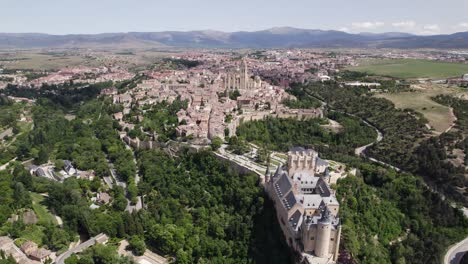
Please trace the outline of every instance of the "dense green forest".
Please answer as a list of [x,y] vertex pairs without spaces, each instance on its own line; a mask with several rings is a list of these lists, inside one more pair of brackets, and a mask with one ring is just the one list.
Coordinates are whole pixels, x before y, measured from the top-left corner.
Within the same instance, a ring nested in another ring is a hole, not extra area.
[[451,207],[447,201],[443,201],[438,194],[431,192],[421,179],[410,174],[400,173],[375,165],[360,161],[356,161],[352,164],[359,169],[359,177],[349,177],[338,182],[337,196],[340,201],[340,215],[343,222],[343,247],[352,254],[355,260],[361,263],[441,263],[446,249],[455,242],[463,239],[468,232],[468,222],[460,211]]
[[329,118],[338,122],[342,126],[337,133],[323,127],[323,125],[329,124],[326,120],[318,119],[311,119],[299,120],[295,118],[281,119],[268,117],[267,119],[250,122],[245,122],[238,127],[236,133],[238,137],[257,144],[260,146],[266,146],[272,150],[286,152],[291,148],[298,145],[309,147],[319,150],[323,155],[354,154],[354,148],[368,144],[374,141],[377,135],[374,129],[368,126],[355,117],[351,117],[344,114],[334,112],[329,114]]
[[320,107],[322,104],[320,101],[315,98],[308,96],[306,96],[305,91],[298,85],[293,85],[288,91],[290,94],[296,97],[296,100],[292,100],[288,99],[284,100],[282,103],[289,107],[293,109],[307,109]]
[[54,103],[66,108],[71,108],[78,103],[95,98],[100,92],[102,88],[106,88],[112,86],[111,82],[84,85],[82,84],[73,84],[72,82],[62,85],[49,85],[45,84],[37,89],[29,89],[15,85],[10,84],[2,91],[5,95],[9,95],[19,97],[23,97],[31,99],[42,98],[47,98]]
[[197,67],[203,63],[201,61],[182,59],[165,59],[164,62],[169,65],[175,69],[181,69]]
[[176,128],[178,124],[177,112],[182,109],[186,109],[188,102],[180,100],[180,98],[178,98],[171,103],[165,101],[149,106],[144,115],[144,119],[141,125],[144,131],[151,133],[157,133],[159,142],[165,142],[169,139],[176,139]]
[[5,96],[0,96],[0,129],[4,127],[12,127],[16,126],[16,125],[21,113],[21,106],[20,104],[16,104]]
[[29,115],[30,110],[31,106],[27,103],[23,102],[15,102],[12,100],[8,99],[8,97],[0,95],[0,164],[4,164],[11,160],[15,157],[13,149],[12,144],[16,139],[16,137],[30,130],[32,125],[26,119]]
[[306,86],[300,86],[308,96],[317,97],[325,101],[329,107],[335,110],[352,114],[364,119],[378,128],[384,135],[384,139],[370,148],[366,150],[367,154],[378,159],[396,166],[405,168],[409,170],[413,170],[418,166],[413,162],[412,152],[416,147],[418,142],[422,141],[429,133],[425,125],[427,122],[421,114],[409,109],[398,109],[394,107],[393,103],[385,99],[372,97],[367,88],[351,88],[341,87],[338,83],[332,82],[324,83],[312,83]]
[[[202,259],[211,263],[249,263],[254,259],[259,263],[288,263],[289,255],[279,236],[278,229],[273,229],[276,233],[273,241],[263,241],[262,238],[272,238],[271,231],[264,228],[265,221],[276,222],[274,214],[270,212],[263,213],[265,209],[264,205],[265,195],[258,183],[258,176],[251,174],[241,175],[234,171],[226,164],[220,162],[211,153],[186,154],[175,160],[160,151],[145,151],[138,154],[139,165],[144,180],[139,189],[144,193],[147,193],[148,219],[144,222],[147,230],[146,239],[150,247],[166,254],[176,255],[179,263],[200,263]],[[265,250],[276,253],[271,255],[265,254]],[[268,220],[261,214],[267,214]]]

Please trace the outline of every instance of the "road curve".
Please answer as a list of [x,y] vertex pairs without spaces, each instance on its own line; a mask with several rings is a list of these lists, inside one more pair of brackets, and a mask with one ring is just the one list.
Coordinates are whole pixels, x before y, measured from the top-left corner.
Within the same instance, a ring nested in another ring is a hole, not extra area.
[[468,250],[468,237],[463,240],[449,248],[444,258],[444,264],[459,264],[461,260],[464,255]]
[[309,96],[311,96],[317,100],[321,102],[323,107],[328,107],[329,110],[332,111],[350,116],[357,118],[363,122],[368,126],[372,128],[377,132],[377,136],[374,142],[371,143],[357,148],[355,150],[355,154],[358,156],[364,157],[373,162],[378,163],[385,166],[393,169],[399,172],[401,169],[397,167],[387,163],[365,155],[365,150],[369,147],[383,140],[384,137],[382,132],[376,127],[366,120],[365,119],[353,114],[341,111],[338,111],[331,108],[326,102],[319,98],[309,93]]

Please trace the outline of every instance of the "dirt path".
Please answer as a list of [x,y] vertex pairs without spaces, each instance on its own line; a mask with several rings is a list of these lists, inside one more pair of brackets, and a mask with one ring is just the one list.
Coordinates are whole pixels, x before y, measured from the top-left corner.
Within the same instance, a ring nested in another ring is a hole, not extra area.
[[454,121],[453,122],[450,126],[450,127],[445,130],[445,133],[449,132],[456,124],[457,119],[458,120],[455,114],[454,113],[453,109],[454,108],[450,107],[450,112],[451,116]]

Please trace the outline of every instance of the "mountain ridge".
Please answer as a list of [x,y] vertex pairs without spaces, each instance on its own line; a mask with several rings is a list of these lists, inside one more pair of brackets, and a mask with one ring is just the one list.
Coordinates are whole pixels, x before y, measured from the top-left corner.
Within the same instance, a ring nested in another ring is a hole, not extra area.
[[461,32],[443,35],[422,36],[401,32],[371,33],[351,33],[335,30],[305,29],[289,27],[275,27],[269,29],[254,31],[245,31],[227,32],[212,30],[141,32],[125,32],[90,34],[73,34],[57,35],[42,33],[0,33],[0,48],[60,48],[64,47],[75,48],[94,46],[119,46],[132,44],[136,46],[181,47],[188,48],[192,47],[209,48],[322,48],[330,47],[335,48],[397,48],[401,49],[420,48],[448,48],[455,49],[468,48],[468,32]]

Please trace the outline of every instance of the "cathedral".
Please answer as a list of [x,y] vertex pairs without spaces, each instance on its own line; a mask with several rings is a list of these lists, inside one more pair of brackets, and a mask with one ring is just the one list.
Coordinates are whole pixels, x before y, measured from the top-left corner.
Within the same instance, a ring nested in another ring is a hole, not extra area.
[[260,88],[263,85],[259,77],[251,78],[248,72],[248,65],[246,59],[244,58],[241,63],[241,67],[235,71],[227,73],[224,79],[224,88],[227,90],[248,90]]
[[317,152],[311,149],[295,148],[288,152],[288,162],[286,166],[279,166],[274,174],[267,172],[265,179],[266,189],[275,204],[278,219],[289,246],[302,255],[302,263],[335,263],[338,255],[341,231],[341,225],[338,217],[339,205],[334,193],[327,183],[328,171],[328,162],[319,158]]

